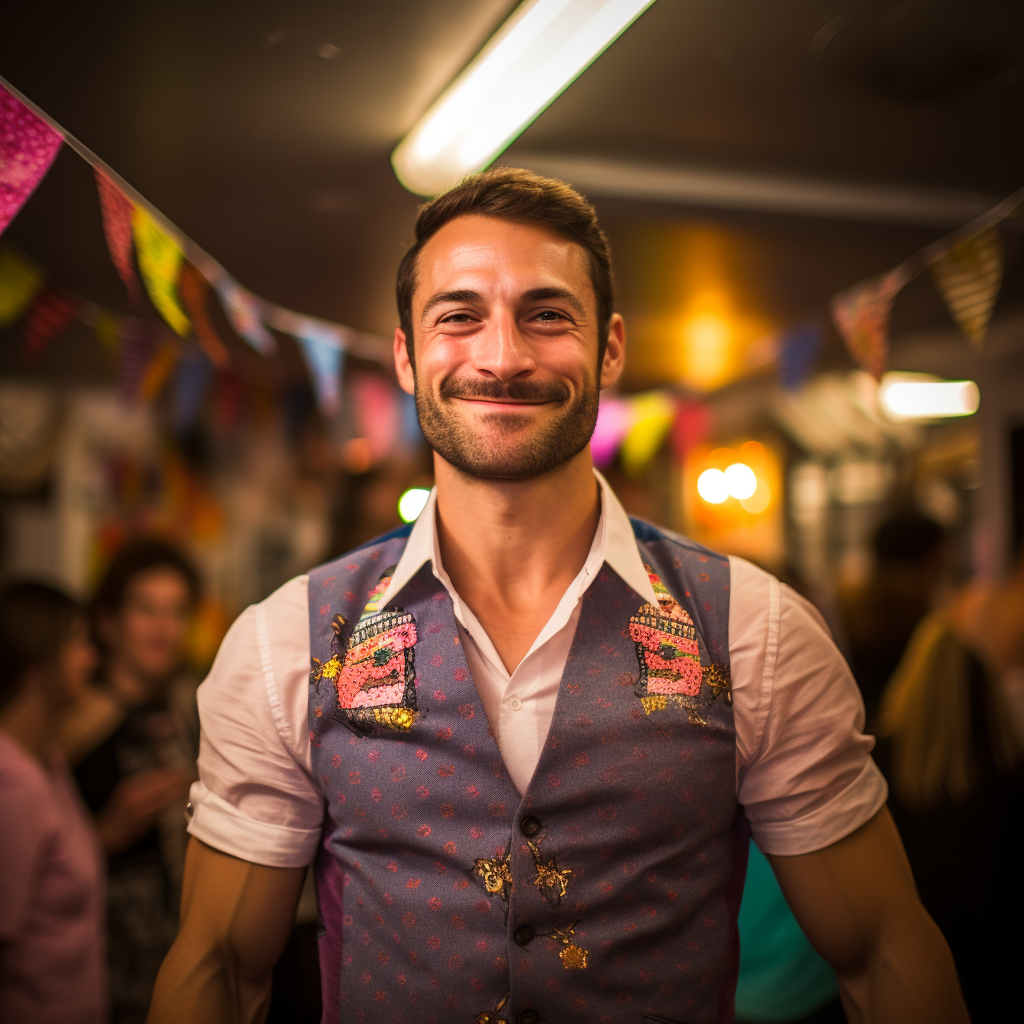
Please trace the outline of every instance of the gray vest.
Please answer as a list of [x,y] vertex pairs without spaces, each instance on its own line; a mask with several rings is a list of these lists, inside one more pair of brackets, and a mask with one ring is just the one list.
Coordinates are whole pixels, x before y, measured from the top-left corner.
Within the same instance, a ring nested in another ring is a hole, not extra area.
[[639,553],[651,574],[660,605],[651,606],[605,565],[585,595],[547,740],[527,792],[522,798],[507,773],[467,666],[448,593],[426,564],[382,612],[376,606],[408,540],[407,526],[311,572],[309,583],[312,670],[309,711],[313,770],[326,800],[326,819],[315,871],[320,908],[324,1021],[493,1024],[642,1021],[694,1024],[732,1021],[738,949],[736,920],[746,869],[747,827],[735,793],[735,736],[728,667],[729,561],[675,535],[634,520]]

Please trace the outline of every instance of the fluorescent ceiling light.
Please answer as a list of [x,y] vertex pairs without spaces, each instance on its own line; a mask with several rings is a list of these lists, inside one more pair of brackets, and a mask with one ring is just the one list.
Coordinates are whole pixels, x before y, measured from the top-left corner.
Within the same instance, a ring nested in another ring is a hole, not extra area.
[[917,420],[955,417],[971,415],[977,411],[980,401],[980,393],[976,383],[969,380],[947,381],[920,375],[889,373],[883,376],[879,389],[879,402],[891,418],[901,420]]
[[444,190],[466,174],[486,166],[651,4],[654,0],[527,0],[518,7],[467,68],[438,99],[392,153],[392,162],[398,178],[413,192],[429,196]]

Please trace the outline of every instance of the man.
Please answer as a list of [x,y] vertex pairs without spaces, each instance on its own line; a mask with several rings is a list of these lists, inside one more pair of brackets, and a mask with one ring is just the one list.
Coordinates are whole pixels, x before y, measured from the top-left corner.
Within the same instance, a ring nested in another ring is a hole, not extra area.
[[161,972],[150,1021],[258,1021],[267,1001],[269,973],[288,932],[304,868],[316,857],[325,1021],[490,1022],[705,1022],[731,1020],[737,960],[736,915],[744,879],[748,821],[807,933],[837,970],[853,1020],[965,1021],[949,951],[919,903],[869,752],[856,686],[810,607],[747,562],[720,557],[645,523],[631,523],[592,467],[588,446],[601,390],[616,382],[623,365],[624,325],[613,309],[608,249],[591,207],[567,185],[502,168],[470,178],[422,209],[415,242],[399,269],[395,360],[401,387],[415,394],[423,432],[435,452],[436,489],[415,526],[385,536],[282,588],[235,623],[201,692],[201,781],[194,787],[182,930]]

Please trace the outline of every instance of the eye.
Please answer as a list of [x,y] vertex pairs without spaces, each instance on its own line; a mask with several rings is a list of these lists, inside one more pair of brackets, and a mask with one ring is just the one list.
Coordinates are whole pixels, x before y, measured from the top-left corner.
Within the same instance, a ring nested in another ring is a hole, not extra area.
[[552,309],[545,309],[534,314],[534,318],[543,322],[555,322],[558,320],[571,320],[563,311]]
[[455,312],[445,316],[440,319],[439,323],[465,323],[472,322],[473,318],[472,315],[466,312]]

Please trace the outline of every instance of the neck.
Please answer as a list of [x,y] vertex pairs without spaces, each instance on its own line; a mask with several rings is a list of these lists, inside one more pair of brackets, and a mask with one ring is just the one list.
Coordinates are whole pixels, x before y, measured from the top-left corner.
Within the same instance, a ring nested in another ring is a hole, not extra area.
[[56,723],[50,717],[44,694],[36,686],[26,689],[0,711],[0,727],[6,734],[31,755],[45,764],[45,752],[52,739]]
[[556,470],[536,479],[511,481],[478,479],[463,474],[435,454],[435,474],[437,482],[437,520],[442,562],[457,592],[472,601],[470,594],[484,590],[503,597],[508,606],[532,600],[540,591],[565,589],[585,563],[600,516],[599,492],[588,447]]

